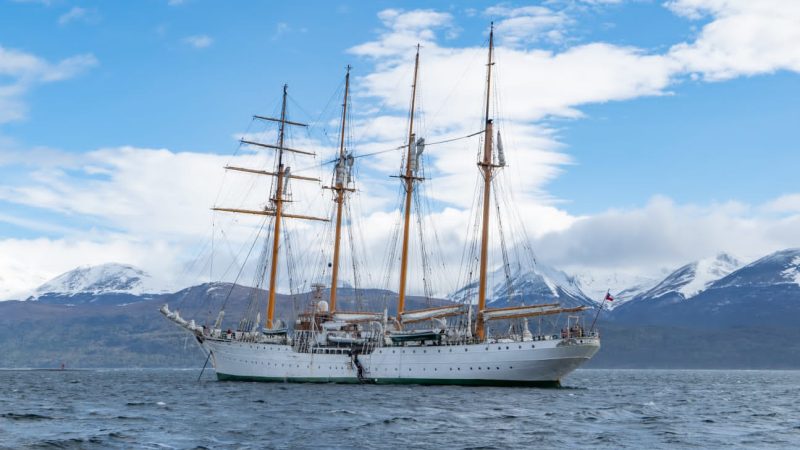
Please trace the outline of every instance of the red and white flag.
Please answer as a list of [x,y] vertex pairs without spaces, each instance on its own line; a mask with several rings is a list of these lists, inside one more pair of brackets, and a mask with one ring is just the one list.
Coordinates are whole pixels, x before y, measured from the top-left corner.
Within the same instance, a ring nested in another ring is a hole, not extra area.
[[609,294],[611,293],[607,293],[604,300],[609,301],[613,301],[614,299],[614,297]]

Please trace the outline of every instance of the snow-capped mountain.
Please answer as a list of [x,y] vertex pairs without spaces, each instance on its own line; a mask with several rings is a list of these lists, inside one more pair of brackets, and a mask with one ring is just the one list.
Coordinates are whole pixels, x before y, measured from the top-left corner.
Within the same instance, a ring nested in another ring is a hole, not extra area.
[[[490,287],[486,304],[495,307],[500,307],[550,302],[555,301],[566,307],[579,306],[597,306],[594,302],[583,292],[577,279],[568,275],[562,271],[543,264],[537,264],[535,268],[526,270],[518,265],[514,265],[510,268],[508,280],[506,278],[505,271],[502,267],[489,274]],[[448,296],[449,300],[463,303],[471,301],[477,303],[477,295],[478,281],[465,286]]]
[[109,263],[96,266],[82,266],[58,276],[38,287],[28,299],[32,301],[41,301],[53,303],[79,303],[94,302],[102,296],[115,296],[119,298],[138,296],[147,296],[147,294],[160,294],[166,292],[150,275],[141,270],[129,265],[114,263]]
[[716,289],[740,287],[768,287],[785,284],[794,284],[800,286],[800,249],[786,249],[766,256],[720,279],[712,284],[708,289]]
[[581,289],[589,298],[598,303],[602,302],[607,292],[611,293],[614,298],[614,302],[606,302],[604,308],[613,309],[621,305],[654,287],[661,280],[659,278],[618,271],[576,270],[575,275]]
[[684,265],[673,272],[654,287],[637,297],[635,301],[644,301],[652,299],[662,299],[669,296],[673,302],[692,298],[707,288],[714,282],[735,271],[742,266],[742,262],[729,254],[722,252],[713,257],[700,260]]
[[[614,311],[613,318],[617,321],[688,327],[721,327],[796,326],[796,318],[800,312],[800,249],[788,249],[771,254],[713,281],[704,281],[720,273],[725,273],[738,263],[735,259],[722,255],[710,263],[684,266],[646,294],[649,297],[640,297]],[[701,272],[699,276],[689,276],[695,272]],[[703,287],[697,293],[698,285]]]

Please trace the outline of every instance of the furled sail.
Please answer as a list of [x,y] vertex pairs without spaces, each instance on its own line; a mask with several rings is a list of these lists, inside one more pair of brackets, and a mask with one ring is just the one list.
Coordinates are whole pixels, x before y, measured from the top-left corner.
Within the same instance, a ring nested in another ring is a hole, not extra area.
[[384,315],[383,313],[369,312],[353,312],[337,311],[334,315],[334,320],[344,322],[379,322],[383,320]]
[[486,309],[481,311],[483,320],[498,320],[519,318],[535,316],[548,315],[581,311],[587,309],[583,306],[572,308],[562,308],[558,303],[553,304],[545,304],[525,306],[502,308]]
[[409,323],[422,321],[431,319],[456,315],[464,313],[464,305],[449,305],[445,306],[418,310],[406,311],[401,314],[402,323]]

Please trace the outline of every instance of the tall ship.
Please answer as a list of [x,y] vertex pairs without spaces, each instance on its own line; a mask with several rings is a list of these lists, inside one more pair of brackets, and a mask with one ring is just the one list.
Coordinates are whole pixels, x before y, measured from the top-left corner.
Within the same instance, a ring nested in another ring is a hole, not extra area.
[[[505,277],[513,294],[508,251],[501,222],[500,202],[496,185],[497,175],[507,164],[501,138],[491,114],[494,55],[494,28],[489,32],[482,131],[472,134],[481,140],[477,163],[478,177],[473,238],[465,250],[463,276],[466,285],[447,301],[429,302],[410,309],[409,273],[420,273],[427,297],[431,297],[427,284],[439,268],[432,268],[426,251],[417,251],[421,269],[413,272],[412,225],[421,233],[424,228],[423,220],[412,221],[412,210],[423,207],[418,191],[425,178],[422,155],[427,143],[414,130],[420,57],[418,45],[414,65],[407,138],[400,150],[403,154],[399,175],[401,207],[396,236],[397,252],[390,250],[384,258],[397,276],[397,294],[390,295],[391,308],[364,308],[360,301],[348,308],[340,302],[344,288],[340,278],[343,234],[355,239],[347,229],[353,218],[348,202],[355,189],[354,168],[357,156],[346,147],[350,85],[350,67],[345,77],[338,143],[329,186],[324,186],[334,200],[328,218],[296,213],[291,207],[291,182],[321,183],[319,179],[294,174],[284,160],[287,155],[302,156],[312,153],[287,146],[286,138],[289,128],[306,126],[287,118],[287,89],[284,85],[279,117],[255,117],[279,126],[273,144],[248,139],[241,142],[274,152],[274,167],[267,169],[227,166],[227,170],[271,178],[268,205],[262,209],[215,207],[220,213],[254,215],[266,218],[266,238],[258,233],[263,250],[250,305],[234,330],[223,326],[224,308],[203,326],[164,305],[161,314],[189,332],[208,356],[219,380],[409,384],[536,386],[559,386],[562,379],[588,360],[600,349],[599,332],[583,328],[581,313],[587,306],[563,306],[558,303],[521,304],[495,308],[489,306],[491,238],[499,238]],[[277,290],[280,265],[294,265],[281,238],[284,221],[326,222],[332,233],[330,262],[325,264],[325,283],[316,283],[303,308],[288,321],[276,319]],[[561,321],[548,330],[542,327],[543,318]],[[265,310],[255,307],[258,296],[265,296]],[[538,321],[539,326],[531,333],[530,321]]]

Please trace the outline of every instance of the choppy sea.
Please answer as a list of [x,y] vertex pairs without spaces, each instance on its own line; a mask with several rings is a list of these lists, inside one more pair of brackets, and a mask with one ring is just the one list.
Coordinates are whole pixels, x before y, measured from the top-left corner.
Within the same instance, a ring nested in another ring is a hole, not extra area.
[[800,448],[800,371],[579,370],[564,380],[563,389],[349,385],[217,382],[208,371],[198,383],[198,370],[160,370],[0,371],[0,447],[7,448],[531,448],[795,448]]

